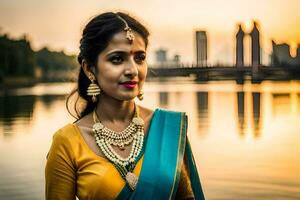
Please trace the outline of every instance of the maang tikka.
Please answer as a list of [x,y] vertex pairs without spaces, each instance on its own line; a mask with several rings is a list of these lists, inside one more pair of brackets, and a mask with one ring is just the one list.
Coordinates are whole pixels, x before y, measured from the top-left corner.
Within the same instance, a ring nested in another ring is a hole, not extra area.
[[117,15],[117,17],[123,21],[125,25],[124,31],[126,31],[126,37],[129,41],[131,44],[135,38],[134,34],[133,34],[132,30],[128,25],[128,24],[121,16]]
[[[123,21],[125,25],[124,31],[126,31],[126,37],[129,41],[131,44],[135,38],[134,34],[133,34],[132,30],[128,25],[128,24],[121,16],[117,15],[117,17]],[[137,96],[137,97],[139,100],[143,100],[143,95],[144,93],[142,89]]]
[[97,98],[96,96],[100,94],[101,90],[99,86],[95,83],[95,79],[93,77],[91,73],[89,73],[89,78],[91,81],[91,82],[87,90],[87,94],[88,96],[92,96],[92,100],[93,102],[97,102]]

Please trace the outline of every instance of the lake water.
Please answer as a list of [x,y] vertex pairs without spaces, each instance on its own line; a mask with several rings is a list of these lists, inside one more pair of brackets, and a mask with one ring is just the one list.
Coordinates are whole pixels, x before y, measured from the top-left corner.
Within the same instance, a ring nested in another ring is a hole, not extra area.
[[[300,81],[276,82],[265,81],[260,84],[245,83],[244,85],[239,85],[232,81],[198,84],[186,81],[159,83],[152,82],[146,83],[144,100],[137,103],[153,109],[159,107],[180,111],[185,111],[189,117],[188,135],[191,143],[205,196],[208,200],[225,199],[300,199]],[[52,134],[58,129],[66,124],[74,121],[65,108],[65,96],[73,87],[74,83],[54,83],[50,84],[40,84],[30,88],[22,88],[13,90],[9,95],[0,97],[0,200],[37,200],[44,199],[44,170],[47,152],[51,144]]]

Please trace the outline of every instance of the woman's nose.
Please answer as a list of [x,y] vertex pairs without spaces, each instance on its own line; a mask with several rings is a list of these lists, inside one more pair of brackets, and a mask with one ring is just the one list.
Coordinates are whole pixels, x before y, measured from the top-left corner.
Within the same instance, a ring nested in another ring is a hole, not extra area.
[[137,75],[138,75],[138,68],[137,64],[134,60],[133,57],[131,60],[130,58],[126,66],[125,73],[126,76],[133,76],[133,77]]

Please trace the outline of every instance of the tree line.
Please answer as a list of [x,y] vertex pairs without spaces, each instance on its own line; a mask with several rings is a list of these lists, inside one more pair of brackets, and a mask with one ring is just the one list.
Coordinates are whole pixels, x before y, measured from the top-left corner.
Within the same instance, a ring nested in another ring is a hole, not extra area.
[[35,52],[31,47],[30,41],[26,38],[25,34],[21,39],[12,39],[6,34],[2,34],[4,35],[0,35],[0,83],[4,78],[23,77],[21,76],[36,78],[42,80],[46,80],[51,78],[50,74],[59,74],[63,75],[75,70],[78,66],[75,55],[67,55],[62,51],[52,51],[45,47]]

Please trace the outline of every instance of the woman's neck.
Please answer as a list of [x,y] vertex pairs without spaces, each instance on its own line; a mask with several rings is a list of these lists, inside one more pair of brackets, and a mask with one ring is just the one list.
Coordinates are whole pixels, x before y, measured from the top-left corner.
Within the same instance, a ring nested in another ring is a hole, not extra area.
[[130,100],[126,101],[118,100],[109,96],[105,95],[100,95],[96,110],[97,114],[99,117],[101,121],[105,121],[116,122],[114,121],[123,122],[130,122],[134,114],[134,100]]

